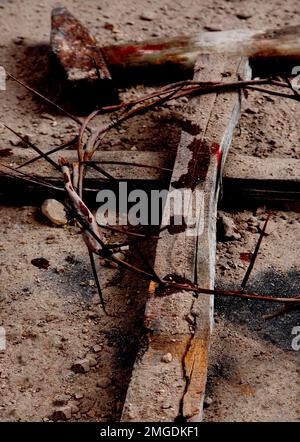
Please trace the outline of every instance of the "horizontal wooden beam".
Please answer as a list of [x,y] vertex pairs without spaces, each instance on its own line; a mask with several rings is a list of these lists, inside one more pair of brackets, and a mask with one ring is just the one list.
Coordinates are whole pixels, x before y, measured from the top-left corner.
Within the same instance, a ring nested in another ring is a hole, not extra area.
[[[226,205],[266,202],[276,202],[280,203],[300,201],[300,160],[287,158],[260,158],[248,155],[230,153],[223,174],[223,200]],[[140,187],[144,189],[159,188],[167,188],[172,173],[162,169],[172,169],[175,157],[173,153],[162,151],[157,152],[149,151],[113,151],[109,152],[96,152],[95,161],[119,161],[132,162],[162,168],[161,169],[102,164],[103,168],[115,178],[128,181],[129,187]],[[49,191],[26,182],[13,180],[3,174],[7,170],[0,166],[0,202],[15,204],[32,204],[39,203],[48,195]],[[42,159],[20,170],[43,177],[42,178],[48,182],[62,187],[62,178],[60,173]],[[95,204],[95,192],[105,186],[109,188],[116,188],[116,184],[108,181],[97,172],[90,169],[85,182],[90,202]],[[14,148],[14,156],[2,160],[1,162],[16,167],[33,158],[36,154],[28,149]],[[68,161],[76,161],[76,151],[70,150],[63,153]],[[57,160],[60,154],[55,154],[50,157]]]
[[223,178],[223,203],[226,204],[239,206],[251,203],[287,203],[300,201],[300,160],[289,158],[260,158],[252,156],[231,154],[225,168]]

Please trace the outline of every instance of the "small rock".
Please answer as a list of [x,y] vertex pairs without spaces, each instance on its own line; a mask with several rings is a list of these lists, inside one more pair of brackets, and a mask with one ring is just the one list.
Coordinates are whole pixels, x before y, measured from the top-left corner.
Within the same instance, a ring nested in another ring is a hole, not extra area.
[[255,107],[251,107],[246,108],[244,112],[248,114],[255,114],[259,112],[259,109]]
[[257,227],[251,225],[247,227],[247,230],[251,232],[252,233],[257,233],[258,232]]
[[104,28],[104,29],[112,31],[114,30],[114,24],[109,22],[105,22],[103,26]]
[[[266,227],[264,234],[267,236],[274,232],[276,228],[275,223],[271,221],[269,221]],[[262,231],[265,223],[265,221],[261,221],[259,224],[259,230]]]
[[54,116],[48,113],[42,113],[41,116],[42,119],[50,120],[54,122],[55,121],[56,121]]
[[144,11],[140,16],[139,18],[146,21],[151,21],[155,19],[156,15],[151,11]]
[[13,135],[9,140],[10,144],[13,146],[18,146],[22,144],[22,140],[18,137],[15,135]]
[[229,269],[228,265],[224,264],[221,264],[220,267],[220,269],[224,271],[229,270]]
[[162,359],[162,362],[168,363],[172,362],[173,358],[171,353],[166,353],[166,354],[162,356],[161,361]]
[[89,371],[90,369],[90,363],[89,359],[85,358],[87,359],[83,359],[75,361],[71,368],[73,372],[78,373],[85,373]]
[[22,45],[24,42],[24,37],[22,36],[18,36],[13,39],[13,43],[16,45]]
[[96,353],[100,352],[102,350],[102,346],[100,345],[96,345],[93,347],[93,351]]
[[62,407],[58,408],[54,411],[52,415],[52,419],[55,421],[60,420],[68,420],[71,418],[72,410],[71,406],[67,406],[69,405]]
[[96,384],[97,387],[104,388],[104,389],[109,387],[111,385],[111,381],[108,377],[104,377],[99,379],[98,380]]
[[220,214],[219,216],[219,220],[221,221],[223,232],[224,239],[229,240],[237,240],[241,238],[241,234],[239,233],[238,233],[237,229],[233,220],[224,214]]
[[49,135],[50,132],[51,134],[51,131],[49,127],[48,123],[47,123],[43,121],[43,122],[40,123],[38,129],[40,134],[43,135]]
[[259,224],[258,219],[253,216],[252,216],[248,219],[247,224],[250,225],[257,227]]
[[234,262],[228,261],[229,268],[230,267],[234,269],[237,269],[237,264]]
[[187,314],[185,317],[185,318],[189,324],[194,325],[195,323],[195,319],[193,315],[191,314]]
[[121,245],[120,250],[124,252],[128,252],[130,249],[129,245],[124,245],[126,246],[122,246]]
[[74,376],[75,378],[74,372],[70,370],[68,370],[64,373],[63,378],[68,382],[73,382],[74,380]]
[[48,244],[52,244],[57,242],[57,238],[53,235],[51,235],[46,238],[46,243]]
[[288,216],[284,213],[283,212],[280,216],[281,219],[286,220],[288,219]]
[[260,206],[259,208],[258,206],[255,212],[256,217],[257,216],[261,215],[265,215],[267,210],[266,206]]
[[97,319],[99,316],[98,312],[90,311],[89,313],[88,311],[87,317],[90,319]]
[[50,265],[50,262],[46,259],[42,257],[40,257],[31,260],[31,264],[41,269],[48,269]]
[[15,96],[17,97],[17,99],[21,101],[22,101],[27,97],[26,94],[19,94]]
[[88,417],[94,418],[96,415],[96,411],[92,409],[93,410],[90,410],[86,413]]
[[211,32],[220,31],[222,30],[222,26],[220,25],[205,25],[204,28],[204,30]]
[[69,398],[68,396],[64,394],[59,394],[61,395],[56,395],[53,400],[53,405],[60,406],[66,405],[68,402]]
[[237,12],[236,17],[242,20],[246,20],[252,17],[252,14],[248,12],[249,13],[245,12],[242,12],[242,11],[238,13]]
[[71,410],[72,415],[74,412],[74,414],[80,411],[79,410],[79,409],[77,405],[75,404],[70,404]]
[[59,274],[63,274],[65,271],[65,269],[62,265],[61,267],[57,267],[54,269],[55,273]]
[[204,401],[204,405],[208,406],[212,404],[213,403],[213,399],[210,397],[205,397]]
[[67,223],[67,219],[66,212],[64,207],[61,203],[54,199],[48,199],[46,200],[45,200],[41,207],[41,210],[44,215],[45,216],[52,222],[57,225],[64,225]]
[[84,396],[85,395],[81,392],[76,392],[74,395],[75,399],[78,400],[82,399]]
[[90,367],[96,366],[97,365],[97,361],[93,356],[89,356],[88,359]]
[[116,258],[116,259],[124,261],[125,260],[125,256],[124,254],[120,252],[117,252],[112,255]]

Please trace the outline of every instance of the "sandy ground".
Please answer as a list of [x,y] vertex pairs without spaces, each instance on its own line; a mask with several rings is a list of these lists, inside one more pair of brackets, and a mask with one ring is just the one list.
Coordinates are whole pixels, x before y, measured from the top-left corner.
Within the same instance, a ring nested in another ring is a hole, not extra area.
[[[34,207],[1,207],[0,269],[1,273],[0,323],[7,331],[7,350],[0,352],[0,421],[38,421],[56,418],[53,413],[60,406],[65,406],[71,420],[113,421],[119,419],[142,327],[142,320],[147,284],[122,271],[103,268],[101,272],[105,298],[112,318],[103,314],[92,278],[88,256],[78,230],[73,226],[58,228],[49,224]],[[292,328],[300,324],[299,311],[266,322],[261,316],[275,308],[251,302],[216,300],[215,331],[212,343],[205,414],[205,421],[286,421],[299,419],[299,353],[291,349]],[[116,43],[130,39],[141,40],[148,37],[221,29],[275,27],[298,23],[298,2],[289,0],[284,3],[273,1],[263,4],[258,1],[144,1],[65,1],[65,5],[88,25],[102,44]],[[63,101],[62,91],[49,59],[50,10],[56,1],[0,1],[0,64],[53,99]],[[252,92],[244,104],[240,124],[235,133],[232,150],[261,157],[300,157],[299,107],[297,103]],[[299,293],[300,213],[275,211],[249,284],[252,289],[285,295]],[[36,99],[15,83],[8,82],[7,92],[0,91],[0,118],[46,150],[72,137],[77,132],[75,124]],[[183,105],[174,103],[165,108],[124,124],[119,132],[113,131],[102,146],[104,150],[175,150],[181,133],[174,117]],[[258,235],[257,225],[266,217],[266,206],[227,214],[234,219],[241,238],[237,241],[225,241],[220,235],[218,247],[217,283],[221,287],[237,287],[246,269],[245,253],[253,251]],[[14,149],[18,143],[16,137],[6,131],[0,131],[1,147]],[[72,368],[75,361],[82,358],[90,359],[87,373],[75,373]],[[120,96],[127,99],[145,92],[145,87],[140,85],[120,92]],[[45,257],[50,262],[49,269],[40,269],[31,265],[31,259]],[[141,19],[141,13],[153,13],[152,20]],[[45,119],[44,112],[53,115],[53,121]],[[114,241],[116,235],[108,235],[107,240]],[[134,263],[134,255],[127,257]]]

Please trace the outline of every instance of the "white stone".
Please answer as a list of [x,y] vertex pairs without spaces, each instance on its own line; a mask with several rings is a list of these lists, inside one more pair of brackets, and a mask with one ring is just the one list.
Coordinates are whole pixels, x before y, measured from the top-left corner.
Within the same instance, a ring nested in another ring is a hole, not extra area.
[[45,200],[41,207],[41,210],[44,215],[52,222],[57,225],[65,225],[67,222],[67,218],[65,209],[63,205],[58,201],[54,199],[49,199]]

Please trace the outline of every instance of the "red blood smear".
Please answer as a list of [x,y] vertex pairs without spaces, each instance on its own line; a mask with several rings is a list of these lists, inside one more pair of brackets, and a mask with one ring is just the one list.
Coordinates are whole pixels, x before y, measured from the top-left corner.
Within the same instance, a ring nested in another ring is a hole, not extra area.
[[219,165],[220,162],[222,157],[222,152],[218,143],[213,143],[215,142],[211,143],[211,152],[214,156],[215,154],[217,159],[217,164]]
[[69,181],[70,181],[67,173],[63,173],[64,181],[65,183],[69,183]]
[[241,252],[240,255],[240,259],[247,262],[250,262],[252,257],[252,253],[250,252]]
[[88,216],[89,214],[89,212],[86,206],[81,202],[80,203],[79,201],[80,209],[85,216]]
[[127,61],[129,57],[133,55],[138,56],[143,56],[143,54],[150,51],[151,52],[158,53],[169,48],[171,44],[165,43],[149,43],[151,44],[137,45],[127,45],[122,47],[118,47],[114,46],[112,47],[104,48],[104,52],[108,58],[112,57],[112,59],[117,59],[120,63]]

